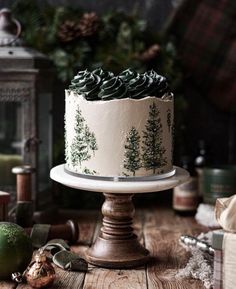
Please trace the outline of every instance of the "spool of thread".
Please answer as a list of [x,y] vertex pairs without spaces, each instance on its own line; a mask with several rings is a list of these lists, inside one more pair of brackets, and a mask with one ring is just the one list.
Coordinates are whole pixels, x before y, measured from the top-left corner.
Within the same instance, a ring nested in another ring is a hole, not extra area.
[[10,195],[9,193],[0,191],[0,221],[8,221],[8,206],[10,199]]
[[22,165],[24,166],[20,166],[14,167],[12,169],[12,173],[17,175],[16,176],[16,182],[17,186],[16,191],[16,201],[17,199],[15,214],[15,220],[17,224],[23,227],[27,227],[32,226],[33,220],[33,211],[32,190],[31,183],[32,175],[35,171],[35,169],[28,165]]
[[[48,233],[48,234],[45,239],[46,242],[52,239],[61,239],[66,240],[71,244],[73,244],[77,242],[79,238],[79,231],[78,222],[75,220],[68,220],[65,224],[51,225],[50,226]],[[31,226],[30,228],[25,228],[26,233],[31,236],[32,230]]]
[[35,172],[35,169],[28,165],[22,165],[24,166],[20,166],[14,167],[12,169],[12,173],[15,174],[16,174],[16,179],[17,187],[16,192],[17,190],[17,201],[24,201],[28,202],[32,200],[32,190],[31,185],[32,173]]

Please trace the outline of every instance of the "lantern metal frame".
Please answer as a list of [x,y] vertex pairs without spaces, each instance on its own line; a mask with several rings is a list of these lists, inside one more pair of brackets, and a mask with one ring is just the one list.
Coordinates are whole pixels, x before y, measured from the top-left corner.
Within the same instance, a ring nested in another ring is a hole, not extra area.
[[[18,21],[12,18],[10,10],[5,8],[0,11],[0,102],[7,102],[20,103],[22,107],[22,113],[23,119],[21,128],[22,132],[21,145],[20,145],[23,164],[26,164],[36,168],[36,173],[32,175],[32,198],[35,202],[36,207],[43,207],[51,198],[46,190],[45,195],[39,188],[39,170],[46,170],[39,167],[39,147],[41,144],[40,136],[41,132],[40,128],[43,123],[39,123],[39,110],[44,110],[41,104],[47,101],[49,111],[52,107],[52,101],[54,74],[54,68],[52,62],[43,54],[33,49],[24,46],[19,36],[21,28]],[[49,173],[52,162],[52,116],[48,110],[48,119],[51,124],[45,122],[46,130],[51,131],[48,135],[47,160],[48,167],[47,169]],[[50,100],[46,99],[50,93]],[[49,174],[48,176],[48,184],[49,182]],[[46,142],[45,140],[44,147]]]

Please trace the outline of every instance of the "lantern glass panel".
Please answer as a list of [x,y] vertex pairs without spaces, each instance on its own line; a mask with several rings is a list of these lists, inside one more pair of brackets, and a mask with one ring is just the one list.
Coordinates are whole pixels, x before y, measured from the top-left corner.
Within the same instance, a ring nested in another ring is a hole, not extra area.
[[0,180],[1,186],[11,186],[15,184],[15,176],[11,172],[11,168],[20,164],[22,164],[23,160],[22,154],[23,144],[22,140],[23,134],[22,125],[24,116],[22,112],[22,104],[19,102],[0,102]]

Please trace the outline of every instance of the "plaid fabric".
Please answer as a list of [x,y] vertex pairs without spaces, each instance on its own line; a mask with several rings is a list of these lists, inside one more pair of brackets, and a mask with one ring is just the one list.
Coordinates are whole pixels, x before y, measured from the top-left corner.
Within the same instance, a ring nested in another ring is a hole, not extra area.
[[223,289],[223,251],[221,250],[215,250],[214,257],[214,285],[214,289]]
[[182,5],[177,12],[171,25],[170,30],[175,34],[182,62],[187,74],[194,82],[202,93],[209,96],[214,102],[224,109],[229,109],[232,105],[236,106],[236,0],[187,0]]

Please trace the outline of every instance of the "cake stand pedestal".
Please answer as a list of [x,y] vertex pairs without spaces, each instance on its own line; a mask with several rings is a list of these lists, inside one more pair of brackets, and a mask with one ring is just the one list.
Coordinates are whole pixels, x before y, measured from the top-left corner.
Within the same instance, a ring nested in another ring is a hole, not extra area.
[[103,180],[80,177],[69,174],[64,170],[64,164],[52,168],[49,176],[55,181],[72,188],[100,192],[104,193],[105,199],[102,207],[103,223],[99,235],[92,246],[86,252],[86,258],[88,262],[94,265],[107,268],[129,268],[144,265],[148,260],[150,256],[149,251],[142,246],[133,232],[133,218],[135,210],[132,200],[133,195],[137,193],[143,193],[163,191],[174,187],[186,181],[189,176],[188,172],[176,166],[176,171],[174,176],[163,179],[154,180],[155,178],[143,181],[119,181]]

